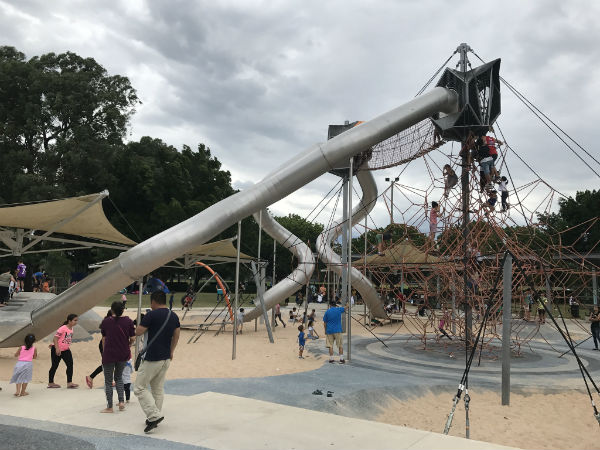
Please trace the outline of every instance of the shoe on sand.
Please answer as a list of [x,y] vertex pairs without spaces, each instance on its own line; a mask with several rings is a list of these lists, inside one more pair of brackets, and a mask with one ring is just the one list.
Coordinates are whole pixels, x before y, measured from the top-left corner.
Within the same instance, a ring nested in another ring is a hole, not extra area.
[[88,387],[88,388],[92,389],[93,385],[93,380],[90,376],[86,376],[86,383]]

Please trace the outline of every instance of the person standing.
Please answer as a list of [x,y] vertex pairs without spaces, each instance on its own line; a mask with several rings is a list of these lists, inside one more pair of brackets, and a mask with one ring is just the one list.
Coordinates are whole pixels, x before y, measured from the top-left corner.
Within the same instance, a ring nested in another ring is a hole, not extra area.
[[242,334],[243,332],[244,312],[244,308],[240,308],[237,314],[237,325],[236,334]]
[[345,362],[343,352],[342,325],[342,316],[345,311],[345,307],[337,307],[335,301],[331,301],[329,309],[324,314],[323,319],[327,345],[329,349],[329,363],[334,363],[333,350],[335,344],[338,348],[339,352],[339,363],[344,364]]
[[[140,366],[135,385],[134,392],[147,418],[144,432],[148,433],[158,425],[164,418],[161,412],[164,398],[164,383],[167,372],[180,336],[180,323],[176,314],[169,310],[166,304],[166,294],[160,290],[151,294],[151,310],[143,318],[135,331],[135,336],[141,336],[148,331],[148,343],[146,347],[145,357]],[[150,391],[147,389],[150,384]]]
[[118,406],[121,411],[125,409],[124,384],[122,375],[125,367],[131,356],[130,346],[133,345],[135,333],[134,326],[132,321],[128,316],[123,317],[124,305],[122,302],[116,301],[111,304],[112,317],[106,317],[101,324],[101,329],[103,345],[102,362],[105,384],[105,393],[108,407],[101,411],[103,413],[113,413],[113,378],[115,382],[119,402]]
[[24,340],[24,345],[19,348],[15,354],[18,359],[17,363],[16,363],[10,383],[16,383],[16,388],[15,397],[25,396],[29,395],[26,391],[27,385],[32,381],[33,365],[33,359],[37,358],[37,350],[33,345],[36,341],[34,334],[28,334]]
[[277,319],[279,319],[279,320],[285,329],[286,325],[285,323],[282,319],[280,305],[278,302],[275,307],[275,326],[277,326]]
[[545,296],[541,295],[537,301],[538,305],[538,309],[539,321],[540,324],[545,324],[545,318],[546,310],[545,310],[547,302],[547,298]]
[[67,388],[72,389],[78,388],[78,385],[72,382],[73,374],[73,358],[70,349],[73,333],[73,327],[78,323],[78,315],[74,314],[69,314],[66,320],[63,324],[57,331],[53,339],[53,343],[50,345],[52,365],[49,371],[49,379],[48,388],[58,388],[62,387],[54,382],[54,377],[60,363],[61,359],[66,363]]
[[306,340],[304,330],[304,326],[299,324],[298,329],[299,333],[298,337],[299,351],[298,358],[300,359],[304,359],[303,357],[303,353],[305,345]]
[[591,323],[591,331],[595,347],[594,350],[599,350],[598,345],[600,341],[600,314],[598,306],[594,306],[593,310],[590,315],[589,319]]
[[[93,388],[93,379],[98,375],[103,372],[102,360],[103,350],[103,339],[101,335],[98,346],[101,357],[101,363],[90,375],[85,378],[87,386],[91,389]],[[112,309],[109,309],[105,317],[112,317],[113,314]],[[101,329],[103,321],[99,324],[99,329]]]
[[23,260],[19,260],[18,263],[16,271],[18,286],[19,292],[24,291],[24,285],[26,274],[26,266],[23,262]]

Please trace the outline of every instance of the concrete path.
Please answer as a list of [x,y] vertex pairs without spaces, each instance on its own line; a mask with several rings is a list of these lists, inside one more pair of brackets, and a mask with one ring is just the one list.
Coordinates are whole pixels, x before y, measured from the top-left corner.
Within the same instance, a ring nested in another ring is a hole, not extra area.
[[[298,408],[257,400],[210,392],[190,396],[166,395],[164,407],[165,421],[149,435],[143,434],[144,416],[134,399],[125,411],[112,414],[100,414],[104,401],[103,389],[85,390],[51,390],[42,385],[31,385],[29,397],[14,398],[8,385],[3,383],[0,423],[4,444],[11,439],[10,448],[53,448],[52,442],[64,449],[75,448],[105,449],[110,444],[115,448],[164,448],[187,449],[191,448],[226,449],[316,449],[321,448],[368,449],[499,449],[507,447],[428,432]],[[34,442],[38,440],[39,446],[19,447],[19,441],[25,432]],[[27,433],[21,427],[26,425]],[[21,417],[25,422],[16,421]]]

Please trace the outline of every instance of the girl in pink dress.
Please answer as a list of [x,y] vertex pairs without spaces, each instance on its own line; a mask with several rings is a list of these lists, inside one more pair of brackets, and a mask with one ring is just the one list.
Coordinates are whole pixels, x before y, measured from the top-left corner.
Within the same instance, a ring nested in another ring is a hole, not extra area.
[[24,340],[24,345],[19,348],[15,354],[18,359],[17,363],[16,363],[10,383],[16,383],[16,388],[15,397],[30,395],[26,391],[27,385],[32,379],[33,365],[32,361],[37,357],[37,350],[33,345],[36,340],[34,334],[28,334]]

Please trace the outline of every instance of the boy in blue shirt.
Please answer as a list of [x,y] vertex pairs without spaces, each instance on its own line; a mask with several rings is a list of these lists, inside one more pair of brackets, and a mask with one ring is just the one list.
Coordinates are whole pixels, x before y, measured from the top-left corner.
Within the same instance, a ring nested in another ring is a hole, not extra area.
[[305,326],[301,325],[297,327],[300,332],[298,336],[299,350],[299,354],[298,358],[300,359],[304,359],[302,355],[303,355],[303,352],[305,344],[305,338],[304,327]]
[[338,347],[340,360],[339,359],[340,364],[344,364],[345,362],[343,354],[342,323],[342,316],[345,311],[345,307],[336,307],[335,301],[330,301],[330,307],[324,315],[323,319],[327,345],[329,349],[329,362],[334,364],[333,351],[334,344]]

